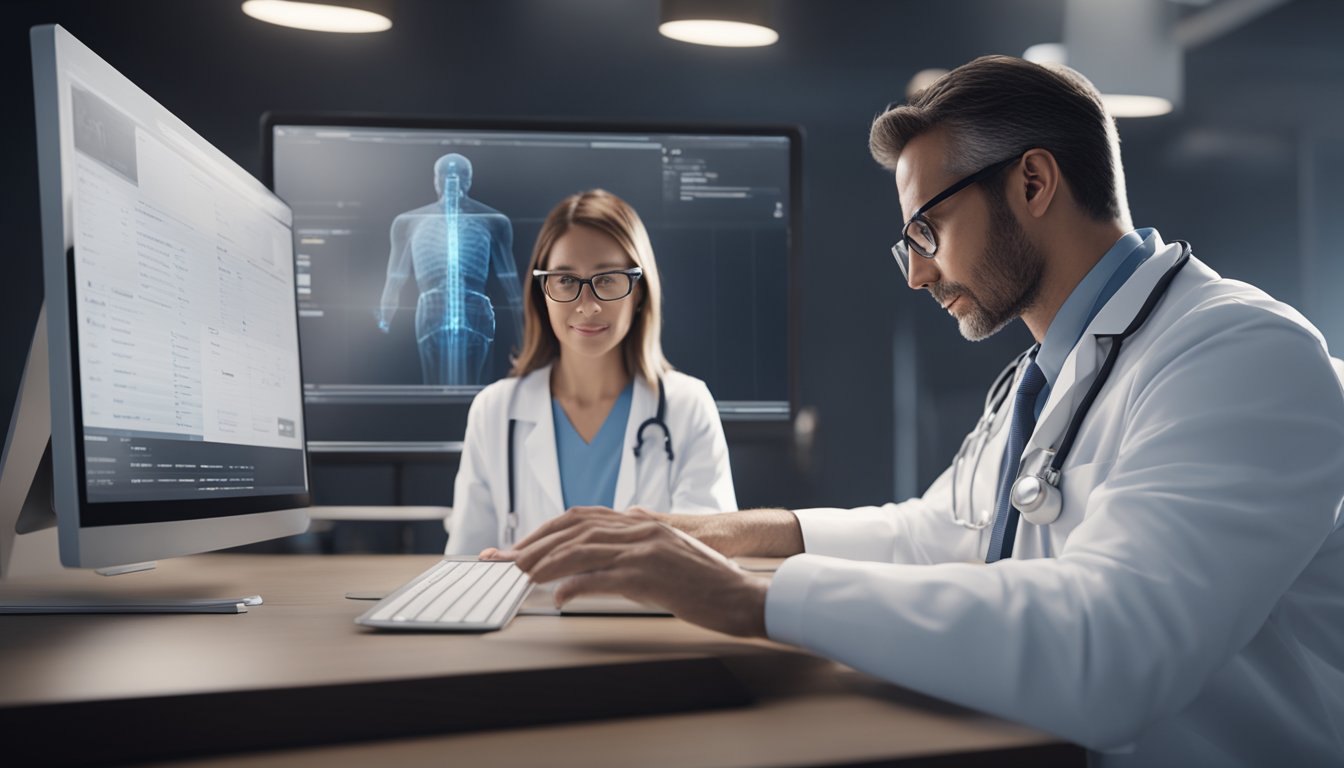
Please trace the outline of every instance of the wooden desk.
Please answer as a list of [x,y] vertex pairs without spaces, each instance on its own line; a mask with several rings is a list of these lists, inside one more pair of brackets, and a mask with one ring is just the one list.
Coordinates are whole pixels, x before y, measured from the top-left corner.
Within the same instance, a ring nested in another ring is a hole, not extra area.
[[352,624],[370,604],[343,599],[347,591],[390,590],[430,565],[433,556],[297,556],[207,555],[162,562],[158,571],[106,579],[78,571],[27,584],[0,584],[0,595],[70,590],[211,596],[263,594],[266,604],[239,615],[0,616],[0,739],[6,764],[124,762],[248,752],[218,764],[355,764],[479,760],[489,763],[569,765],[787,765],[884,761],[1011,750],[1037,763],[1081,764],[1082,752],[1038,732],[922,697],[820,659],[767,641],[739,641],[670,618],[522,616],[501,632],[479,635],[376,633]]

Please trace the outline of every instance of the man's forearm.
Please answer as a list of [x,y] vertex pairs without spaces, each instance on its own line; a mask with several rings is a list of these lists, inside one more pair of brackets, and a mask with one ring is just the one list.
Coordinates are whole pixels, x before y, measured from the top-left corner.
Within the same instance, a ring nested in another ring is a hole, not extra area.
[[786,557],[804,552],[804,544],[800,525],[794,513],[783,509],[755,509],[712,515],[668,515],[666,522],[695,536],[723,554],[730,556]]

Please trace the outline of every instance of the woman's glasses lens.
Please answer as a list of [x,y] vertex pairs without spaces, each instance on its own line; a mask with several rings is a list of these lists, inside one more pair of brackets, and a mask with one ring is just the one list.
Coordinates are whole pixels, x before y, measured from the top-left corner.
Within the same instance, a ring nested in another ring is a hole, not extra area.
[[623,298],[631,293],[633,286],[633,277],[627,273],[616,272],[596,275],[590,279],[582,279],[575,275],[562,274],[548,275],[543,278],[543,287],[547,295],[555,301],[567,302],[576,300],[584,284],[589,283],[596,298],[605,301],[613,301]]

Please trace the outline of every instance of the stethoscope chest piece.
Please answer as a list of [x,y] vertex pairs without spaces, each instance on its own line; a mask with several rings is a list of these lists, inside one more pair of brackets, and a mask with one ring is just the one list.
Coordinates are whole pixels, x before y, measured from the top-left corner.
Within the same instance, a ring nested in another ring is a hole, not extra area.
[[641,423],[637,429],[636,436],[636,443],[633,452],[636,459],[640,458],[644,438],[645,428],[656,427],[663,432],[663,446],[669,463],[675,459],[669,429],[664,419],[666,411],[666,395],[663,381],[660,377],[658,381],[658,401],[655,415]]
[[1058,519],[1062,510],[1062,495],[1059,489],[1060,473],[1053,465],[1055,451],[1045,450],[1033,457],[1036,469],[1019,476],[1012,486],[1010,493],[1010,502],[1028,523],[1040,526],[1050,525]]
[[1061,491],[1042,477],[1034,474],[1019,478],[1014,484],[1011,491],[1011,502],[1027,522],[1040,526],[1052,524],[1059,518],[1062,508]]

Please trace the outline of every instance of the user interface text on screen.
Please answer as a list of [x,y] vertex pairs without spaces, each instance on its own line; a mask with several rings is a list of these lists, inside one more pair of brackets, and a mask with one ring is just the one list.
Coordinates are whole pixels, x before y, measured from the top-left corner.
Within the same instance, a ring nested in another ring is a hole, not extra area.
[[300,493],[306,489],[297,323],[295,318],[292,237],[282,208],[231,178],[239,172],[222,167],[165,124],[143,124],[76,79],[68,90],[73,119],[73,271],[78,378],[87,500],[91,502],[141,501]]

